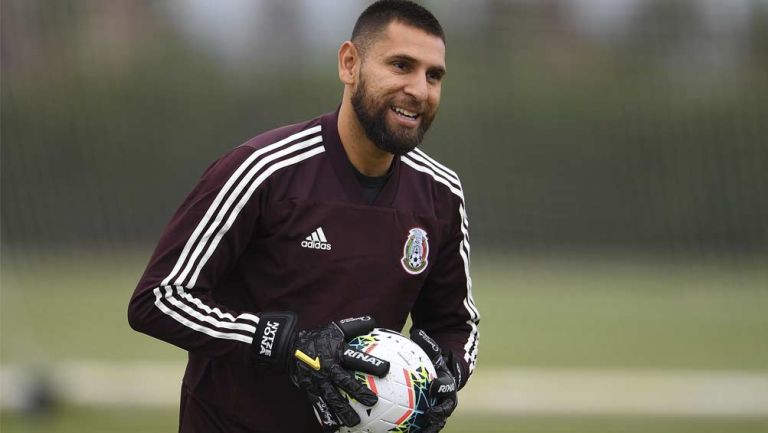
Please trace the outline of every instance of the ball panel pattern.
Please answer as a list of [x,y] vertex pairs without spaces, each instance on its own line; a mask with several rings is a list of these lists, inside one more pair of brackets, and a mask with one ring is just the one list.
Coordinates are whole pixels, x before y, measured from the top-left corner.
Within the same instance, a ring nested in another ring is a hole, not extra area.
[[351,428],[343,427],[339,433],[413,433],[421,431],[426,421],[422,415],[430,404],[428,393],[429,385],[436,376],[434,367],[426,354],[421,348],[406,337],[396,332],[376,327],[370,334],[354,338],[350,343],[353,348],[386,360],[390,362],[390,371],[386,377],[380,378],[355,371],[355,378],[379,396],[378,404],[370,408],[361,404],[348,396],[351,405],[361,417],[361,423]]

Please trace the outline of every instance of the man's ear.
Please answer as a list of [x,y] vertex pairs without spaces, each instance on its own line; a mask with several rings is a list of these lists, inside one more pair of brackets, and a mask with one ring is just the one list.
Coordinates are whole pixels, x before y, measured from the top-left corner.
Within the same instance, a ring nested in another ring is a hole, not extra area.
[[340,81],[346,85],[355,85],[357,75],[361,61],[360,54],[356,46],[350,41],[346,41],[340,46],[338,54],[338,71]]

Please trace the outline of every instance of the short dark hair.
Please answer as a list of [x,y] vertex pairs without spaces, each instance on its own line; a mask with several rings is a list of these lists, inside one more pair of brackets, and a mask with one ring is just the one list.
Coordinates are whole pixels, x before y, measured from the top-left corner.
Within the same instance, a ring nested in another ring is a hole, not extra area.
[[445,44],[445,36],[441,25],[432,13],[423,7],[409,0],[380,0],[367,7],[358,18],[353,30],[351,38],[352,42],[363,52],[379,37],[383,29],[387,27],[392,21],[398,21],[402,23],[419,29],[431,35],[438,36]]

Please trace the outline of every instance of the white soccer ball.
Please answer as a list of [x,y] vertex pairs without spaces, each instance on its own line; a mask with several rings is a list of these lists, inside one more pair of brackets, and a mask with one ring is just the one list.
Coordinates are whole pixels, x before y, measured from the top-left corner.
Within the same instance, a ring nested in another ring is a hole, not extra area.
[[435,368],[426,353],[414,342],[397,332],[377,327],[369,334],[357,337],[350,342],[350,346],[358,350],[391,362],[388,375],[382,378],[355,371],[355,377],[378,395],[378,403],[372,407],[365,406],[350,397],[350,403],[361,419],[361,423],[353,427],[341,427],[339,433],[384,433],[389,432],[408,433],[421,431],[426,421],[424,413],[431,403],[428,396],[429,386],[436,376]]

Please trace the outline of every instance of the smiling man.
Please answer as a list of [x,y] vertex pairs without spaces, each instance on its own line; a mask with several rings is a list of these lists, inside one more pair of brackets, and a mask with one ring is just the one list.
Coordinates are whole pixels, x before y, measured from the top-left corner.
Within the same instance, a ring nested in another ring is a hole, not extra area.
[[358,19],[351,38],[338,51],[338,73],[345,90],[338,111],[264,133],[228,152],[209,167],[168,224],[128,306],[131,327],[189,351],[189,360],[182,386],[179,432],[329,432],[361,422],[339,387],[366,406],[376,405],[377,395],[355,379],[349,358],[369,359],[347,351],[346,340],[375,326],[399,330],[412,318],[411,336],[432,358],[439,376],[430,392],[435,401],[426,414],[424,432],[439,432],[457,405],[457,392],[472,374],[477,359],[479,314],[472,297],[469,263],[468,223],[459,176],[418,149],[438,110],[445,71],[445,37],[440,24],[429,11],[407,0],[386,0],[373,3]]

